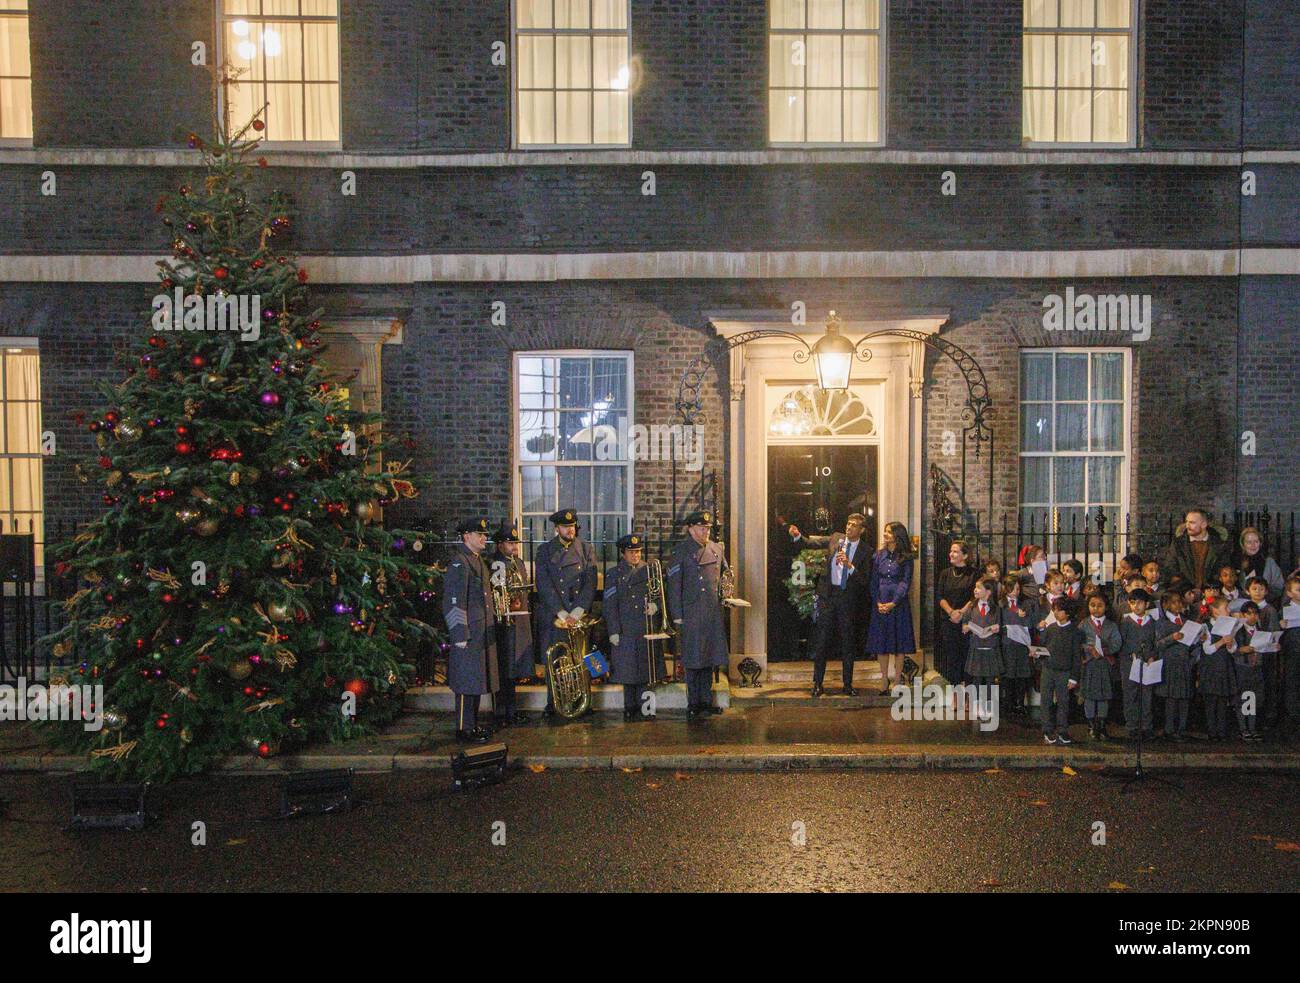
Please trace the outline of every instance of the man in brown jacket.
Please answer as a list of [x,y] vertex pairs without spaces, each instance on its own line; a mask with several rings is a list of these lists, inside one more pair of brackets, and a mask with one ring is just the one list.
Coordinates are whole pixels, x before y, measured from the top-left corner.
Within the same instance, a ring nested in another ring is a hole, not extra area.
[[1184,523],[1168,548],[1162,565],[1171,585],[1181,580],[1184,591],[1188,587],[1202,588],[1216,583],[1220,566],[1231,561],[1231,546],[1225,533],[1216,527],[1211,526],[1207,514],[1198,508],[1186,512]]

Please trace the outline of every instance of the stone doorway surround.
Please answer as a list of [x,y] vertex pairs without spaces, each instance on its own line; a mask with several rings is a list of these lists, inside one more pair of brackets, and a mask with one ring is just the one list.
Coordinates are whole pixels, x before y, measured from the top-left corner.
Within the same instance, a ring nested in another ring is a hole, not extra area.
[[[753,607],[732,610],[732,676],[739,660],[750,655],[766,667],[767,538],[769,531],[767,451],[767,387],[817,382],[813,360],[800,364],[792,358],[797,346],[792,340],[778,336],[770,339],[760,337],[730,351],[729,462],[730,478],[727,541],[741,596],[752,601]],[[922,465],[922,406],[926,345],[920,341],[886,336],[870,342],[871,361],[854,360],[851,384],[880,386],[884,418],[876,422],[880,432],[880,530],[888,521],[903,521],[915,539],[920,533],[923,484]],[[724,310],[705,313],[708,321],[723,339],[765,328],[797,333],[813,344],[824,334],[827,311],[808,311],[807,324],[792,326],[788,310]],[[951,313],[943,309],[879,309],[868,312],[840,310],[842,334],[854,342],[875,331],[901,328],[936,335]],[[911,597],[915,630],[919,639],[919,576],[914,576]]]

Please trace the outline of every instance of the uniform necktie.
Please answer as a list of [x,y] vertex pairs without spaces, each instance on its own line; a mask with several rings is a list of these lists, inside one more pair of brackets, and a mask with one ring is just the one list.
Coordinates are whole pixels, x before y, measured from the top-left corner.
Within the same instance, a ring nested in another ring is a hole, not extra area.
[[980,613],[982,616],[986,616],[988,612],[987,605],[985,602],[980,602]]

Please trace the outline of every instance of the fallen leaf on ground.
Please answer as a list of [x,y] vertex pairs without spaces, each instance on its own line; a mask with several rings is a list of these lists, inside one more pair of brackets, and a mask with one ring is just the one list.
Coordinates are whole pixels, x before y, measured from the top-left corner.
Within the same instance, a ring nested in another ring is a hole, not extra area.
[[1152,866],[1147,866],[1149,867],[1138,868],[1137,873],[1151,873],[1155,872],[1156,867]]
[[1274,839],[1272,836],[1259,834],[1252,834],[1250,838],[1254,840],[1270,842]]
[[1077,772],[1069,766],[1065,765],[1062,770],[1064,775],[1073,777],[1077,777]]
[[1035,800],[1030,803],[1030,805],[1038,807],[1045,806],[1049,803],[1045,800],[1040,800]]
[[992,767],[983,771],[984,774],[997,774],[1001,773],[1001,769],[996,767]]
[[226,846],[234,846],[243,845],[247,843],[247,839],[231,839],[226,842]]
[[1128,885],[1118,881],[1112,881],[1107,885],[1108,889],[1119,890],[1128,890]]
[[546,771],[546,766],[543,764],[529,764],[528,766],[531,771],[535,773],[540,773]]
[[1089,764],[1084,766],[1086,770],[1097,772],[1101,772],[1105,770],[1106,766],[1100,763],[1095,763],[1093,764]]
[[636,773],[640,773],[643,769],[640,767],[633,768],[629,767],[623,767],[622,771],[629,774]]
[[1286,852],[1300,852],[1300,843],[1288,841],[1279,841],[1274,843],[1274,849]]
[[996,879],[985,879],[980,882],[980,886],[985,887],[998,887],[1003,886],[1001,881]]
[[723,753],[721,748],[713,747],[707,747],[699,750],[697,753],[703,755],[717,755]]
[[680,771],[676,771],[674,775],[675,779],[679,781],[690,780],[692,776],[686,773]]
[[661,788],[662,783],[656,782],[648,782],[646,787],[653,790]]

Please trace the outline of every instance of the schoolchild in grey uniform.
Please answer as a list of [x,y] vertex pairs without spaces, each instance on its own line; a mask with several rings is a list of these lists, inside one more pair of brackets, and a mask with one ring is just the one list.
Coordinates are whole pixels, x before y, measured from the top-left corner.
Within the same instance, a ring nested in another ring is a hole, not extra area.
[[[1280,700],[1278,683],[1280,652],[1259,653],[1260,666],[1263,678],[1263,687],[1258,699],[1259,721],[1264,731],[1271,731],[1277,725]],[[1269,602],[1270,585],[1263,577],[1251,576],[1246,581],[1244,587],[1245,594],[1258,608],[1258,629],[1271,633],[1281,631],[1280,614],[1277,608]]]
[[1088,603],[1088,615],[1079,624],[1083,639],[1082,696],[1091,739],[1104,741],[1107,737],[1105,727],[1110,701],[1113,697],[1111,666],[1122,646],[1121,630],[1108,616],[1104,597],[1100,593],[1090,596]]
[[[1283,677],[1282,692],[1283,715],[1282,724],[1285,733],[1291,736],[1300,735],[1300,619],[1284,619],[1281,623],[1283,630],[1281,642],[1281,660]],[[1288,605],[1300,606],[1300,576],[1293,575],[1284,582],[1283,613]]]
[[1240,610],[1242,625],[1235,635],[1236,649],[1233,654],[1233,665],[1235,680],[1236,713],[1241,739],[1248,742],[1256,742],[1262,740],[1259,730],[1260,704],[1264,687],[1263,667],[1261,654],[1256,652],[1252,644],[1255,635],[1260,629],[1258,625],[1259,609],[1253,601],[1247,601]]
[[1040,690],[1042,699],[1041,706],[1045,743],[1068,745],[1072,743],[1068,733],[1070,706],[1070,691],[1078,686],[1082,665],[1082,636],[1077,627],[1070,619],[1071,600],[1059,596],[1051,602],[1050,620],[1041,633],[1041,644],[1048,652],[1041,671]]
[[[990,687],[1003,670],[1002,649],[1002,626],[998,602],[998,582],[991,578],[985,578],[977,582],[973,591],[973,603],[963,616],[961,629],[968,637],[968,653],[965,668],[966,675],[972,679],[977,687]],[[970,630],[972,625],[984,629],[995,628],[996,632],[985,639]]]
[[1026,712],[1025,698],[1032,673],[1032,666],[1028,645],[1013,640],[1006,634],[1009,626],[1023,626],[1033,636],[1034,613],[1032,603],[1022,603],[1021,591],[1024,583],[1017,574],[1009,574],[1003,578],[1003,600],[1001,615],[1003,623],[1002,650],[1003,671],[999,682],[1006,690],[1011,714],[1019,716]]
[[[1234,693],[1234,676],[1232,670],[1232,650],[1236,644],[1234,634],[1216,635],[1211,630],[1202,645],[1202,653],[1199,666],[1199,689],[1204,705],[1207,735],[1212,741],[1226,738],[1228,704]],[[1208,615],[1211,627],[1215,618],[1226,615],[1228,610],[1228,600],[1216,597],[1211,604]]]
[[623,686],[623,720],[654,720],[655,714],[642,702],[650,683],[665,677],[662,650],[645,638],[647,623],[648,566],[642,561],[644,538],[638,534],[628,534],[618,540],[623,559],[607,576],[603,599],[603,611],[611,648],[610,680]]
[[1186,732],[1192,698],[1195,692],[1194,667],[1199,658],[1200,647],[1194,643],[1190,646],[1180,641],[1180,635],[1188,619],[1184,617],[1184,602],[1181,592],[1168,589],[1162,596],[1163,616],[1159,624],[1159,638],[1156,644],[1157,655],[1164,663],[1161,683],[1156,688],[1156,693],[1164,699],[1164,735],[1177,743],[1186,740]]
[[1152,709],[1152,687],[1130,680],[1130,674],[1133,660],[1138,657],[1147,662],[1154,657],[1159,630],[1156,619],[1146,612],[1151,600],[1151,595],[1140,587],[1129,594],[1131,612],[1119,623],[1122,642],[1118,660],[1127,735],[1130,739],[1137,737],[1140,728],[1144,738],[1154,737]]

